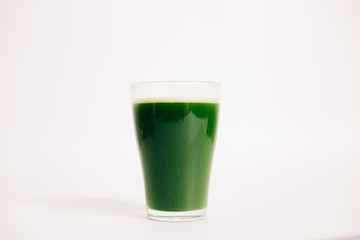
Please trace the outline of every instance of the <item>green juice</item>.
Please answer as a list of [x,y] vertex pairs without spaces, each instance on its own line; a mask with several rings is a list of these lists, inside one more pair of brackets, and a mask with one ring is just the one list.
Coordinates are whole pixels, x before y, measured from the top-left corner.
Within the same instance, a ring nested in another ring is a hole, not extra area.
[[218,108],[218,103],[182,102],[149,102],[147,103],[137,103],[133,105],[138,144],[141,156],[145,185],[147,203],[148,207],[155,210],[168,211],[186,211],[206,208],[211,163],[215,140]]

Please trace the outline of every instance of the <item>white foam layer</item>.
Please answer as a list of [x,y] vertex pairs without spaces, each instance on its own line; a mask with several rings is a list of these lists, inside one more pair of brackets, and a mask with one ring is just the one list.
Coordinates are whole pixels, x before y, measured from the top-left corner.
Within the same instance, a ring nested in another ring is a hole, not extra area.
[[182,81],[171,81],[167,82],[152,82],[136,83],[131,86],[133,103],[158,102],[197,102],[214,103],[218,103],[220,98],[220,84],[212,82]]
[[148,103],[213,103],[217,104],[219,103],[219,99],[217,98],[146,98],[142,99],[135,99],[133,100],[133,104]]

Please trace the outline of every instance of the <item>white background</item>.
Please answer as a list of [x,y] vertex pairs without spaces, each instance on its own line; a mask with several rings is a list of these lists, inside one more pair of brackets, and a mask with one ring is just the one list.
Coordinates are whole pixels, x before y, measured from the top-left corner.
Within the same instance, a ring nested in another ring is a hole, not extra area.
[[[221,1],[183,0],[179,1],[111,0],[0,0],[0,239],[193,239],[360,239],[360,1]],[[201,80],[216,81],[222,84],[221,113],[211,179],[207,219],[189,223],[164,223],[145,219],[145,201],[140,161],[135,140],[130,95],[130,83],[149,80]]]

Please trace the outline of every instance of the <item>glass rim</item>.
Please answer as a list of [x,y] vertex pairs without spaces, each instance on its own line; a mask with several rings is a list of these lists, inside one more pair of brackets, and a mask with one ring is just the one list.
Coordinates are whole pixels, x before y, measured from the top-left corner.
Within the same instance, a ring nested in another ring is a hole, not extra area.
[[145,81],[135,82],[130,85],[133,86],[139,85],[154,84],[162,84],[175,83],[182,84],[180,83],[204,84],[211,84],[219,86],[221,86],[221,83],[213,81],[209,81],[191,80],[167,80],[165,81]]

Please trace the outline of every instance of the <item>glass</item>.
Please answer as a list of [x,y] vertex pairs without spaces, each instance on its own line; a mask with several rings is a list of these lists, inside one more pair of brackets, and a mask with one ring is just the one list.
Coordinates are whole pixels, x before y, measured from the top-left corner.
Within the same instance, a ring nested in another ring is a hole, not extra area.
[[214,82],[182,81],[171,81],[167,82],[150,82],[136,83],[131,86],[134,116],[137,139],[142,165],[145,187],[147,207],[147,214],[150,219],[164,221],[188,221],[203,218],[206,213],[208,190],[211,164],[215,141],[220,94],[220,84]]

